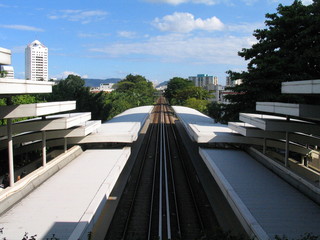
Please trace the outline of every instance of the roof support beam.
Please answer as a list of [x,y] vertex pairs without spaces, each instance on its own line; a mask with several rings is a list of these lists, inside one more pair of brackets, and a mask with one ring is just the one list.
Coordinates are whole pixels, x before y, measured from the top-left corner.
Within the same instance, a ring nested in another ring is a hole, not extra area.
[[42,153],[43,167],[47,166],[46,165],[46,131],[42,131]]
[[10,187],[13,187],[14,185],[14,165],[13,160],[14,162],[13,155],[13,148],[12,131],[12,119],[10,118],[8,119],[7,120],[7,131],[8,139],[8,152],[9,170],[9,181]]

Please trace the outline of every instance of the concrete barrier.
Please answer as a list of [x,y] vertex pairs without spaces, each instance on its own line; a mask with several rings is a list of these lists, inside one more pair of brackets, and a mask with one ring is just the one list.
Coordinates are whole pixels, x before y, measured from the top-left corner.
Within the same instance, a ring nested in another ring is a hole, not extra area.
[[22,199],[44,182],[53,175],[73,160],[83,152],[81,146],[74,146],[66,152],[61,154],[57,157],[48,163],[45,167],[41,167],[29,174],[25,177],[19,181],[15,183],[14,187],[8,187],[0,192],[0,215],[6,211],[10,208],[16,203]]

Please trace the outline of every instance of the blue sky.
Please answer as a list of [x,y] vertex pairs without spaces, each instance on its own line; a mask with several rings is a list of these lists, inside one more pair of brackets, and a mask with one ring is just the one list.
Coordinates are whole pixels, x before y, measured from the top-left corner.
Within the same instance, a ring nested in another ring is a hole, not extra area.
[[[27,45],[37,39],[49,48],[49,77],[64,78],[71,73],[90,78],[123,78],[130,73],[144,75],[149,81],[160,82],[168,80],[176,76],[185,78],[202,73],[217,76],[220,84],[225,85],[226,70],[233,70],[238,71],[246,69],[246,62],[236,54],[243,48],[249,48],[256,40],[252,35],[254,29],[264,28],[265,13],[274,13],[279,3],[286,5],[292,4],[293,0],[89,0],[36,0],[0,0],[0,47],[12,50],[12,64],[15,69],[15,78],[24,78],[24,50]],[[311,0],[304,0],[304,4],[310,4]]]

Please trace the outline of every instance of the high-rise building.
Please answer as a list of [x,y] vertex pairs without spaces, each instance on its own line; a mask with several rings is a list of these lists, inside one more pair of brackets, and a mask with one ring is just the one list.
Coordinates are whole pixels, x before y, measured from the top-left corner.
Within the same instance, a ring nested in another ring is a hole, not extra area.
[[206,88],[209,84],[210,85],[214,84],[214,80],[213,76],[209,76],[206,74],[199,74],[196,76],[192,76],[188,78],[190,80],[194,82],[195,86],[200,87]]
[[208,90],[212,90],[217,88],[218,84],[218,78],[215,76],[210,76],[206,74],[199,74],[196,76],[192,76],[188,78],[191,81],[193,81],[194,85],[198,87],[201,87]]
[[42,81],[48,81],[48,48],[41,43],[40,41],[36,40],[35,40],[26,47],[25,52],[25,78],[29,80]]

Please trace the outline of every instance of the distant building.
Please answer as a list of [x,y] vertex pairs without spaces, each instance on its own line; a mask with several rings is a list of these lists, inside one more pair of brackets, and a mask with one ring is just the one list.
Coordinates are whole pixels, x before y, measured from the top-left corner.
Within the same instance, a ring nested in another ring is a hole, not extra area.
[[9,78],[13,79],[14,77],[14,69],[11,65],[11,50],[3,48],[0,47],[0,71],[2,72],[6,72],[6,75],[5,73],[4,78]]
[[217,85],[218,83],[218,78],[216,77],[210,76],[206,74],[199,74],[196,76],[191,76],[188,78],[189,80],[194,82],[195,86],[200,87],[202,87],[206,89],[210,88],[211,85]]
[[0,69],[1,71],[5,71],[6,73],[5,77],[3,78],[7,78],[14,79],[14,70],[13,66],[4,65],[0,65]]
[[27,80],[44,81],[48,81],[48,48],[42,44],[42,43],[37,40],[35,40],[26,47],[25,52],[25,77]]
[[232,85],[232,81],[230,77],[226,77],[226,86],[231,86]]
[[111,92],[115,89],[113,87],[114,83],[101,83],[99,87],[92,87],[90,90],[90,92],[97,92],[95,93],[103,91],[106,92]]
[[[223,90],[225,91],[221,91],[220,96],[220,101],[225,104],[229,104],[230,102],[230,101],[226,99],[227,94],[228,95],[232,95],[243,94],[243,93],[234,92],[231,90]],[[240,85],[244,82],[243,81],[242,79],[233,80],[233,81],[228,77],[227,76],[226,83],[226,87],[233,87],[239,85]]]
[[11,50],[0,47],[0,64],[3,65],[11,65]]

